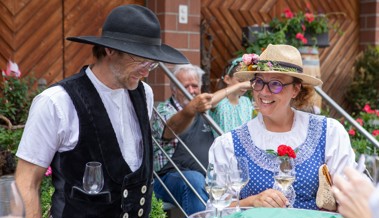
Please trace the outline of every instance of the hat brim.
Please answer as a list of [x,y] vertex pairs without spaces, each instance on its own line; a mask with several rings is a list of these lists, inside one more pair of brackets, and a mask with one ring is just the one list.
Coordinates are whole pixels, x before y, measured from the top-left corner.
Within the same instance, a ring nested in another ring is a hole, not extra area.
[[318,86],[323,84],[323,82],[319,79],[308,75],[303,73],[292,72],[274,71],[241,71],[234,73],[234,76],[244,81],[251,80],[254,76],[256,73],[263,74],[271,73],[287,75],[298,78],[302,80],[304,84],[315,86]]
[[106,37],[86,36],[80,36],[78,37],[68,37],[67,40],[82,43],[102,46],[115,49],[123,52],[131,54],[148,59],[159,61],[172,64],[188,64],[189,62],[187,58],[183,54],[177,50],[165,44],[157,45],[151,45],[135,42],[129,42]]

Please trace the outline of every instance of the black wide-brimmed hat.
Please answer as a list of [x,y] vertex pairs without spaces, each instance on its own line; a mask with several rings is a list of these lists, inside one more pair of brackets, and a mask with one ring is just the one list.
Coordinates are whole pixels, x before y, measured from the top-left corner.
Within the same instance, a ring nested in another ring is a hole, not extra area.
[[177,50],[161,42],[161,37],[160,24],[156,16],[152,11],[145,7],[137,5],[126,5],[117,7],[110,12],[103,26],[101,36],[88,36],[68,37],[67,40],[76,42],[103,46],[138,56],[144,58],[168,63],[179,64],[185,64],[189,63],[186,57]]

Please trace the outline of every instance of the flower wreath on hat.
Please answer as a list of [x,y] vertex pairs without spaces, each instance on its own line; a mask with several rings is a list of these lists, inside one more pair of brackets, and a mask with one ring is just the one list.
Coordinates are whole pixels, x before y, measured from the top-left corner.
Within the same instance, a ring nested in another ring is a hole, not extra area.
[[274,45],[270,44],[262,53],[259,57],[257,54],[245,54],[242,56],[242,60],[239,71],[234,74],[236,77],[241,79],[245,81],[250,80],[254,77],[256,73],[274,73],[286,75],[294,77],[301,79],[302,83],[309,85],[316,86],[321,85],[323,81],[313,76],[303,72],[303,68],[302,59],[300,52],[294,47],[289,45]]

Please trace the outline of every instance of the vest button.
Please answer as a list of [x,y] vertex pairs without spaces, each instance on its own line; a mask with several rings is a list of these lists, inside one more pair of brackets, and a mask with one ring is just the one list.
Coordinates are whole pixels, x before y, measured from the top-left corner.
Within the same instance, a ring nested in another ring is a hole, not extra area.
[[123,197],[126,198],[127,198],[128,194],[128,190],[126,188],[123,193]]
[[127,214],[126,212],[123,216],[123,218],[129,218],[128,212]]
[[147,190],[147,188],[145,184],[143,187],[142,185],[141,192],[143,194],[145,194]]
[[138,211],[138,216],[141,217],[142,217],[143,213],[144,212],[142,208]]
[[142,207],[145,203],[145,198],[143,196],[140,200],[140,204]]

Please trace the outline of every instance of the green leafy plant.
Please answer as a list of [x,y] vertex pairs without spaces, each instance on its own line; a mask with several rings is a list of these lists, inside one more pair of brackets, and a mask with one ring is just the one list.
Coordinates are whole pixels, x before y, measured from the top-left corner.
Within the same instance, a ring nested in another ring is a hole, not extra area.
[[42,213],[42,217],[45,218],[50,218],[51,198],[55,190],[52,184],[51,169],[50,167],[49,167],[42,182],[41,187],[41,199]]
[[[361,154],[375,154],[373,153],[379,154],[378,150],[376,150],[375,146],[362,134],[353,126],[347,120],[341,119],[341,123],[344,125],[346,130],[347,130],[350,137],[352,147],[355,151],[357,158]],[[369,104],[366,104],[361,111],[357,114],[354,113],[353,116],[358,123],[378,140],[379,140],[379,110],[372,109]]]
[[149,216],[151,218],[164,218],[166,217],[166,213],[163,208],[163,201],[160,199],[158,199],[156,198],[154,192],[153,194],[152,201],[152,205],[151,212]]
[[354,73],[351,85],[346,93],[346,99],[349,103],[353,112],[359,113],[365,105],[369,102],[370,106],[374,108],[379,108],[379,70],[379,46],[374,47],[370,46],[359,56],[355,63],[353,71]]
[[329,25],[328,20],[328,16],[335,15],[346,15],[338,12],[325,14],[319,13],[313,13],[308,2],[307,4],[305,12],[300,11],[294,14],[290,9],[285,9],[280,19],[275,17],[272,21],[269,22],[268,26],[263,25],[261,31],[252,31],[253,39],[255,39],[247,44],[246,51],[240,51],[237,53],[254,53],[259,54],[266,48],[268,44],[287,44],[298,48],[307,45],[316,46],[317,42],[316,36],[320,34],[327,33],[331,29],[333,29],[340,32],[337,24],[333,25]]

